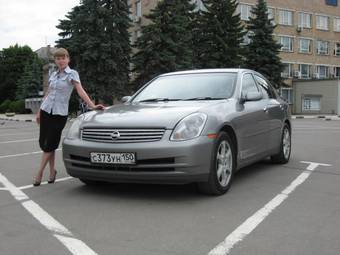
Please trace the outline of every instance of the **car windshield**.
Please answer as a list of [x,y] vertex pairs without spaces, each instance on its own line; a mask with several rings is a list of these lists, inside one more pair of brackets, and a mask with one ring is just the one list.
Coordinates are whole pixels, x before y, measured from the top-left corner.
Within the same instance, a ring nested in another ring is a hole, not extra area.
[[166,101],[189,100],[214,100],[223,99],[231,97],[234,89],[237,73],[202,73],[198,74],[184,74],[164,76],[158,78],[153,81],[140,92],[133,100],[133,102],[145,102]]

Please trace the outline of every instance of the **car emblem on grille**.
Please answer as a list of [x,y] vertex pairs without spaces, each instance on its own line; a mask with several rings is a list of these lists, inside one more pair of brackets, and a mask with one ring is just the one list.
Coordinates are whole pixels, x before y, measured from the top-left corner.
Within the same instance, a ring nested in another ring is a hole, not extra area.
[[117,140],[120,136],[120,135],[119,131],[113,131],[111,135],[111,137],[113,140]]

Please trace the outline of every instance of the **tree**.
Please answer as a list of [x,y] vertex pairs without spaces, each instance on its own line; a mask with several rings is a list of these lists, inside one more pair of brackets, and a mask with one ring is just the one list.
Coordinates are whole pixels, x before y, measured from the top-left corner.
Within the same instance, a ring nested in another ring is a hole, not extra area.
[[16,44],[16,45],[3,49],[0,59],[0,67],[1,71],[0,75],[0,103],[6,99],[13,100],[16,98],[17,83],[24,71],[24,68],[27,62],[32,60],[34,56],[32,49],[28,46],[20,46]]
[[253,17],[250,18],[248,25],[248,27],[250,42],[247,47],[246,54],[246,59],[245,66],[250,69],[256,70],[266,76],[271,83],[277,88],[281,86],[282,82],[281,73],[283,69],[283,65],[279,56],[279,52],[281,45],[275,41],[273,34],[275,27],[272,22],[272,20],[268,18],[268,14],[267,5],[265,0],[258,0],[258,4],[256,6],[252,11]]
[[34,57],[26,63],[23,73],[18,81],[17,85],[16,98],[19,99],[23,99],[31,97],[35,97],[39,95],[39,91],[42,90],[43,82],[42,74],[43,74],[42,66],[42,62],[38,57],[37,55],[34,55]]
[[141,29],[142,34],[137,40],[135,44],[136,52],[132,58],[133,68],[136,78],[134,82],[135,87],[139,87],[156,76],[163,73],[193,68],[192,22],[193,12],[195,5],[188,0],[162,0],[157,5],[146,17],[152,22]]
[[238,3],[234,0],[203,0],[205,10],[198,11],[196,18],[196,26],[194,30],[194,47],[196,52],[195,57],[195,65],[199,68],[218,68],[239,67],[242,63],[242,49],[240,46],[243,40],[243,36],[245,35],[244,28],[241,22],[240,15],[236,13]]
[[80,6],[75,7],[68,14],[65,20],[61,20],[57,27],[63,31],[59,34],[62,38],[57,41],[57,46],[69,49],[72,63],[79,73],[83,83],[91,95],[97,99],[102,99],[107,103],[112,103],[113,97],[119,98],[126,93],[128,82],[129,84],[129,56],[131,50],[129,40],[129,34],[128,29],[130,25],[128,2],[124,0],[83,0]]

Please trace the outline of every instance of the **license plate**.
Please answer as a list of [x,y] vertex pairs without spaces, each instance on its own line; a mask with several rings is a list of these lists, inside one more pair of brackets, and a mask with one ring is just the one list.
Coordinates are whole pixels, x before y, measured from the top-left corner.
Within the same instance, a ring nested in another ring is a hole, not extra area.
[[91,154],[90,152],[91,161],[92,163],[109,164],[135,164],[136,160],[135,159],[135,153],[105,153],[99,152],[101,153],[93,152]]

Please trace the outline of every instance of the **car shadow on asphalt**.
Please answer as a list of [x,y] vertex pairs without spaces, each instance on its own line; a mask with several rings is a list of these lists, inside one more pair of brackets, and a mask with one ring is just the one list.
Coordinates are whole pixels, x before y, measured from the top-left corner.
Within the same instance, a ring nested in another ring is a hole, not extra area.
[[[89,196],[93,196],[119,198],[135,200],[144,199],[150,200],[178,201],[199,200],[212,199],[214,196],[203,195],[198,192],[195,184],[175,185],[151,184],[109,183],[101,183],[94,185],[80,185],[71,191],[77,193]],[[233,186],[248,180],[264,172],[272,170],[274,165],[268,160],[264,160],[241,169],[235,175]],[[220,197],[214,197],[217,199]]]

